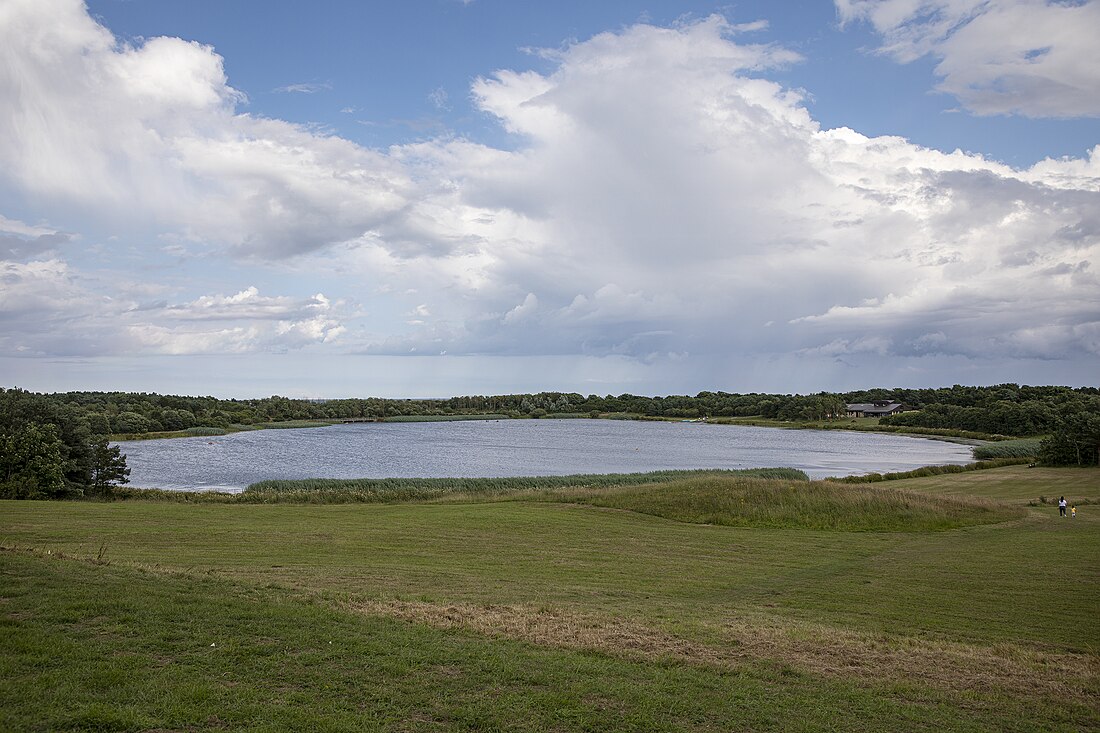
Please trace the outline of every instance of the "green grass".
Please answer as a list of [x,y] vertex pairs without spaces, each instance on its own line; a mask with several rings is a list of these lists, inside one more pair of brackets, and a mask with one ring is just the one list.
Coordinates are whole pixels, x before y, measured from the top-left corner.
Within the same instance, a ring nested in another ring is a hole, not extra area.
[[879,483],[885,481],[895,481],[913,478],[919,478],[947,474],[954,474],[981,471],[1012,465],[1026,464],[1030,463],[1032,459],[1008,457],[984,461],[979,461],[967,464],[952,464],[927,466],[903,472],[877,473],[872,473],[839,477],[829,477],[827,481],[851,484]]
[[800,672],[786,665],[759,661],[712,665],[659,661],[533,644],[348,611],[329,601],[279,589],[245,587],[216,578],[101,566],[16,553],[3,553],[0,563],[5,579],[5,616],[1,624],[0,727],[6,730],[105,730],[390,731],[441,730],[587,731],[722,730],[738,729],[799,731],[838,730],[858,720],[860,730],[1026,730],[1033,715],[1049,716],[1065,729],[1091,722],[1087,708],[1075,700],[1053,707],[1028,708],[1011,698],[992,706],[975,694],[962,720],[948,693],[918,690],[906,683],[859,685]]
[[841,531],[935,531],[1016,519],[1023,515],[1022,511],[993,504],[987,501],[937,498],[918,493],[860,486],[845,486],[829,482],[794,482],[716,475],[708,475],[659,484],[606,490],[578,489],[549,494],[557,499],[648,514],[684,522],[742,527],[792,528]]
[[290,420],[285,421],[258,423],[257,427],[264,429],[297,429],[306,428],[325,427],[340,423],[337,421],[312,420]]
[[225,428],[206,426],[201,426],[175,431],[161,431],[145,433],[123,433],[110,435],[110,441],[124,441],[147,440],[203,436],[220,436],[239,431],[237,427]]
[[[678,470],[628,474],[583,474],[559,476],[479,478],[337,479],[271,480],[253,483],[235,500],[245,502],[324,503],[422,501],[455,497],[465,499],[476,498],[509,497],[528,492],[567,487],[602,487],[658,483],[680,478],[715,473],[709,470]],[[787,479],[806,482],[808,478],[803,471],[786,468],[766,468],[762,469],[745,469],[717,472],[721,475]]]
[[900,480],[890,485],[896,488],[936,495],[959,496],[980,496],[1004,502],[1023,504],[1038,501],[1041,496],[1058,498],[1061,494],[1072,500],[1089,499],[1100,502],[1100,469],[1092,468],[1031,466],[1022,463],[989,470],[975,471],[952,475],[948,474]]
[[996,442],[978,446],[973,449],[974,459],[987,460],[1001,458],[1034,458],[1038,456],[1042,439],[1032,438]]
[[[146,502],[0,502],[0,603],[0,730],[815,730],[1074,731],[1100,728],[1098,653],[1100,649],[1100,512],[1080,511],[1077,520],[1059,519],[1054,507],[1027,507],[1028,499],[1044,494],[1099,495],[1100,470],[1010,467],[865,485],[778,481],[768,487],[747,477],[681,477],[666,483],[667,499],[652,486],[535,491],[497,501],[323,505],[192,505]],[[826,495],[772,527],[764,516],[743,527],[701,524],[716,507],[731,516],[744,516],[725,500],[736,491],[816,492],[821,486],[897,510],[918,494],[933,512],[992,510],[992,523],[935,531],[842,531],[799,526],[804,517],[844,505],[846,494]],[[985,497],[1008,505],[954,498]]]

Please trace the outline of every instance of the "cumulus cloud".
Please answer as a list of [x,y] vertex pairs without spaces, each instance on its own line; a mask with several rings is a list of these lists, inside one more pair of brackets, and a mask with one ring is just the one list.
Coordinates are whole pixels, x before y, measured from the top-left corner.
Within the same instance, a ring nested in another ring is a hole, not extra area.
[[1100,1],[1064,2],[1049,0],[835,0],[841,22],[868,21],[884,38],[880,51],[905,64],[927,55],[940,59],[935,71],[941,80],[936,89],[956,97],[968,109],[980,115],[1019,114],[1031,117],[1063,117],[1100,116],[1100,48],[1096,43],[1096,29],[1100,27]]
[[[869,138],[849,129],[821,130],[795,94],[747,72],[792,60],[772,47],[738,47],[721,18],[672,29],[641,25],[556,51],[557,69],[550,74],[502,72],[474,83],[475,99],[526,143],[511,153],[460,142],[424,144],[415,149],[418,162],[457,191],[450,208],[473,207],[457,225],[476,236],[479,297],[450,311],[447,323],[387,339],[374,348],[391,353],[624,353],[644,358],[663,353],[723,354],[790,350],[821,356],[855,353],[1059,356],[1090,352],[1089,339],[1072,337],[1100,319],[1100,292],[1087,265],[1098,256],[1098,150],[1083,160],[1048,160],[1023,171],[975,155],[927,150],[896,137]],[[1048,326],[1068,329],[1057,350],[1044,352],[1039,341],[1013,335]]]
[[115,278],[83,273],[57,257],[20,262],[0,260],[0,350],[10,354],[53,356],[95,356],[121,354],[245,353],[288,350],[335,342],[346,330],[342,322],[349,312],[344,302],[333,303],[321,293],[303,299],[262,295],[252,286],[231,296],[209,295],[176,305],[163,300],[145,303],[133,295],[145,289],[140,284],[120,283]]
[[262,296],[254,285],[231,296],[219,295],[204,295],[188,303],[169,307],[166,311],[167,316],[178,319],[189,320],[264,319],[279,319],[311,317],[331,310],[332,304],[321,292],[307,299],[296,299],[284,296]]
[[227,83],[222,59],[211,47],[175,38],[152,38],[135,47],[123,43],[89,17],[80,0],[12,0],[0,8],[0,95],[7,111],[0,119],[0,176],[19,190],[54,201],[58,209],[84,208],[178,232],[257,256],[282,257],[351,239],[370,231],[401,232],[403,212],[412,206],[408,195],[413,186],[406,172],[384,155],[281,121],[253,117],[236,111],[243,95]]
[[[870,138],[848,128],[821,130],[797,93],[765,78],[771,69],[800,61],[798,55],[775,45],[739,43],[741,28],[717,16],[664,29],[643,23],[545,53],[546,72],[501,70],[474,81],[471,94],[479,109],[516,137],[508,150],[450,136],[377,151],[290,124],[243,115],[214,49],[176,39],[153,39],[136,48],[120,44],[75,2],[15,0],[3,7],[0,92],[12,114],[0,117],[0,178],[40,200],[143,216],[180,237],[207,242],[214,256],[279,260],[284,271],[311,282],[332,278],[345,292],[309,285],[334,297],[265,295],[254,285],[142,307],[132,298],[105,298],[56,256],[6,262],[5,278],[23,295],[3,301],[13,314],[23,300],[68,292],[70,305],[44,312],[101,314],[95,324],[58,317],[58,334],[80,327],[104,336],[94,348],[166,353],[266,351],[317,346],[366,353],[623,356],[642,361],[705,361],[721,374],[723,365],[786,354],[843,361],[908,357],[1094,359],[1100,330],[1100,289],[1094,269],[1100,253],[1100,147],[1079,160],[1048,160],[1020,170],[972,154],[931,151],[896,137]],[[29,319],[4,337],[45,353],[65,346],[34,339]],[[348,291],[381,305],[368,319],[346,304]],[[870,5],[851,3],[849,17],[870,17]],[[22,241],[49,233],[13,232]]]
[[205,295],[186,303],[149,308],[130,314],[128,332],[141,350],[169,354],[198,353],[242,353],[262,351],[281,351],[334,342],[347,330],[340,320],[348,314],[344,302],[333,303],[321,292],[305,299],[282,296],[265,296],[253,285],[232,295]]

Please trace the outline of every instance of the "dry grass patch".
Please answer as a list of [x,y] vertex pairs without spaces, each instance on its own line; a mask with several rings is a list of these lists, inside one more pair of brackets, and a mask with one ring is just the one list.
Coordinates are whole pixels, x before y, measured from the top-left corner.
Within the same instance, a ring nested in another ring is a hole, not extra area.
[[749,660],[786,665],[800,672],[869,684],[918,682],[928,687],[955,692],[1006,692],[1031,698],[1095,699],[1100,689],[1100,665],[1094,655],[1046,652],[1007,644],[984,646],[900,636],[861,634],[818,625],[768,619],[735,620],[723,624],[717,632],[725,644],[707,644],[683,638],[636,622],[563,610],[524,606],[445,604],[398,600],[378,600],[348,604],[351,610],[365,614],[392,617],[437,628],[470,631],[491,637],[518,640],[542,646],[595,651],[632,659],[667,660],[729,669]]

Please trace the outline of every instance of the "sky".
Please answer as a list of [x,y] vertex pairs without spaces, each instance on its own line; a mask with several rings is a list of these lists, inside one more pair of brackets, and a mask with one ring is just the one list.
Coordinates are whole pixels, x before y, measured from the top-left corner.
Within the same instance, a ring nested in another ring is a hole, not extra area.
[[1100,0],[800,0],[789,2],[423,0],[319,3],[204,0],[0,0],[0,384],[41,391],[117,390],[238,397],[439,397],[555,390],[597,394],[693,394],[702,390],[785,393],[966,384],[1100,385]]

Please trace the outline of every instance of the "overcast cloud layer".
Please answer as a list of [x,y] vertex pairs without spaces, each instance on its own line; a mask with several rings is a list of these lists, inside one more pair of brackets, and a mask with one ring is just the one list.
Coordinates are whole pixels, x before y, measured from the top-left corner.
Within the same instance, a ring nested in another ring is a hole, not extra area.
[[[923,149],[896,137],[868,138],[849,128],[821,130],[798,93],[768,80],[769,71],[801,58],[715,16],[668,29],[641,24],[545,52],[548,72],[488,71],[470,90],[478,108],[512,135],[506,150],[448,136],[379,151],[316,130],[251,115],[214,48],[171,37],[124,45],[73,0],[7,0],[0,7],[0,190],[21,208],[0,206],[0,352],[29,357],[268,353],[304,349],[322,354],[560,356],[613,357],[672,368],[690,362],[722,363],[797,357],[808,363],[873,364],[889,358],[942,358],[956,364],[1043,360],[1100,365],[1100,144],[1081,159],[1045,160],[1023,171],[971,154]],[[938,61],[939,88],[976,114],[1100,115],[1100,56],[1088,29],[1100,27],[1100,3],[837,1],[842,22],[869,22],[883,37],[882,52],[902,63],[931,53]],[[243,274],[228,288],[224,276],[182,285],[159,279],[154,268],[94,267],[96,250],[113,264],[124,246],[145,264],[171,258]],[[1034,40],[1006,45],[997,29],[1015,22],[1035,28]]]

